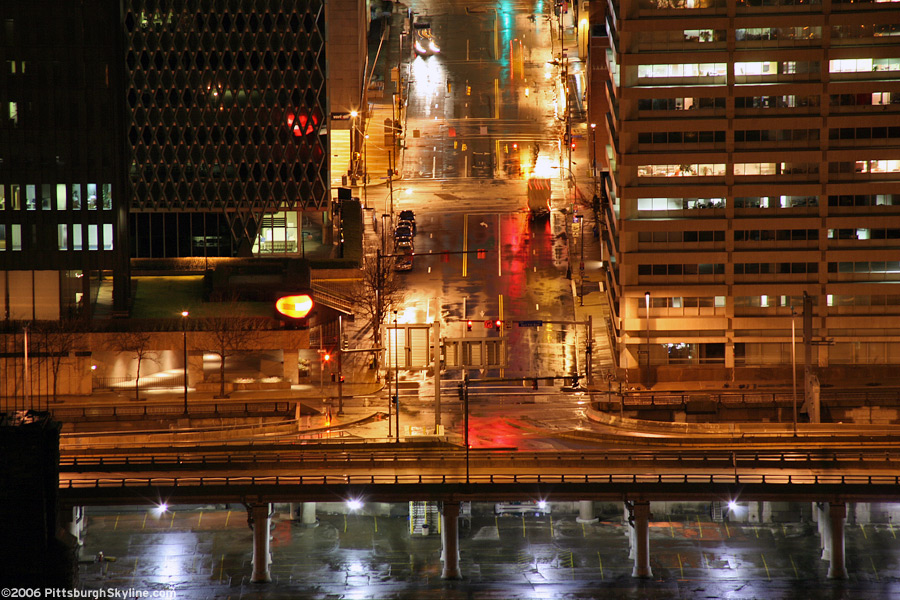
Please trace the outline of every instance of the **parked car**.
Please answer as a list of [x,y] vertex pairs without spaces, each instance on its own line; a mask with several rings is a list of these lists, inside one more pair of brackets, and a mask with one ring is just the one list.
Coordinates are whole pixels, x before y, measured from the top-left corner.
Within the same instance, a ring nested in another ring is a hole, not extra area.
[[416,221],[414,211],[408,209],[400,211],[398,218],[399,221],[406,221],[411,223],[414,230],[416,229]]
[[397,251],[408,251],[412,252],[414,249],[412,238],[400,238],[396,239],[395,243],[395,247]]
[[414,236],[416,233],[416,227],[414,222],[407,220],[399,220],[397,224],[397,228],[406,227],[410,228]]
[[508,502],[495,504],[494,511],[497,515],[508,514],[533,514],[537,516],[544,514],[551,514],[550,503],[543,501],[524,501],[522,502]]

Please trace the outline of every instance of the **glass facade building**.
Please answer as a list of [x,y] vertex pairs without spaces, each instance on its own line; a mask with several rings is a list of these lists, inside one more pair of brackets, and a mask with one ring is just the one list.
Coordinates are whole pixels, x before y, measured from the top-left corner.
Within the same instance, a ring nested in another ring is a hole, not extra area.
[[819,366],[900,364],[900,196],[900,2],[813,0],[756,1],[712,0],[613,0],[591,5],[591,122],[597,124],[594,147],[597,166],[603,171],[610,256],[609,287],[620,367],[721,366],[791,365],[792,310],[798,347],[802,342],[803,293],[812,297],[812,361]]

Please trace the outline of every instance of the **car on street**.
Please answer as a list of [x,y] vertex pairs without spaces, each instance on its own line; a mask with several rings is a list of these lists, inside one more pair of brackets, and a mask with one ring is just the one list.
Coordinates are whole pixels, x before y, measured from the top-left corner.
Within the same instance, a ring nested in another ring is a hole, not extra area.
[[396,250],[401,251],[414,251],[414,246],[411,238],[396,239],[395,246]]
[[395,240],[407,238],[412,238],[414,234],[413,229],[410,227],[405,225],[401,225],[396,228],[394,232],[394,236]]
[[414,234],[416,230],[416,221],[414,211],[408,209],[400,211],[398,216],[399,222],[406,222],[411,223]]
[[411,221],[405,220],[399,220],[397,224],[397,228],[403,227],[407,227],[411,229],[413,235],[416,235],[416,230],[415,223]]
[[414,46],[416,53],[420,56],[429,56],[440,53],[440,49],[433,36],[430,23],[420,22],[414,23]]

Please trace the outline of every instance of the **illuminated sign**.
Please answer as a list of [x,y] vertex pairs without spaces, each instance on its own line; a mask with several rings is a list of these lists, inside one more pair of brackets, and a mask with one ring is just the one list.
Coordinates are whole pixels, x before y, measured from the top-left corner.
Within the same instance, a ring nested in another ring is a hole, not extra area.
[[291,318],[299,319],[308,316],[314,305],[312,298],[306,294],[284,296],[276,300],[275,308],[281,314]]

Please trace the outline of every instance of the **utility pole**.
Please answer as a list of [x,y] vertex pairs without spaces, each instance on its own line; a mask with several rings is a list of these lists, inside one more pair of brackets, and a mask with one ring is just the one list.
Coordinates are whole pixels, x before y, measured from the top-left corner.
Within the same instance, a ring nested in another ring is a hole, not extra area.
[[463,391],[464,415],[464,438],[465,450],[466,472],[466,482],[468,485],[470,476],[469,471],[469,412],[468,391],[469,379],[468,374],[466,374],[462,383]]
[[337,359],[338,380],[337,382],[339,406],[337,414],[339,416],[343,416],[343,381],[342,368],[343,342],[342,315],[339,315],[339,319]]
[[440,332],[440,320],[436,319],[433,325],[434,339],[434,386],[435,408],[435,435],[439,435],[439,431],[441,427],[441,363]]

